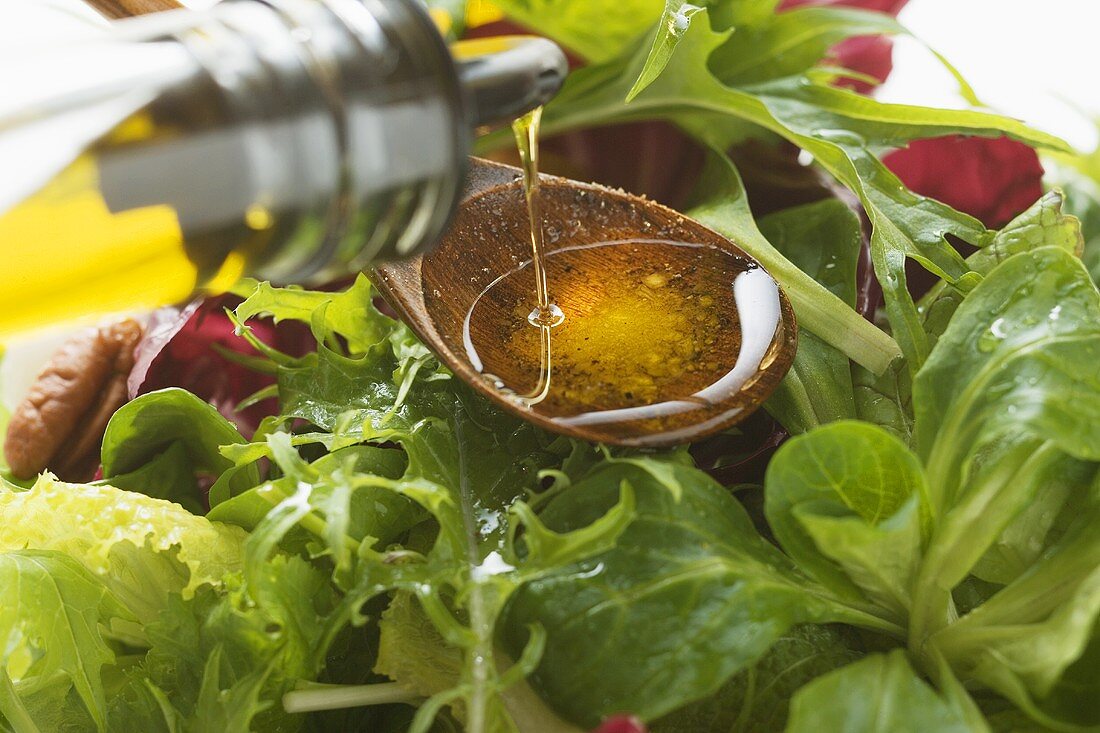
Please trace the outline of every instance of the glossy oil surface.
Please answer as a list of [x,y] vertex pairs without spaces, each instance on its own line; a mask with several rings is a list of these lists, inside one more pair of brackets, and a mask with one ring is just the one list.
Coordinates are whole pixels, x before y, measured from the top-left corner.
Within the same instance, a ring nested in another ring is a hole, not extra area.
[[653,419],[713,408],[751,385],[772,354],[781,319],[779,292],[772,278],[750,261],[713,246],[661,240],[628,240],[563,247],[548,254],[545,271],[565,320],[552,329],[535,328],[527,321],[532,301],[533,265],[530,261],[498,278],[479,294],[468,313],[462,330],[466,357],[478,372],[539,414],[567,424],[589,425]]

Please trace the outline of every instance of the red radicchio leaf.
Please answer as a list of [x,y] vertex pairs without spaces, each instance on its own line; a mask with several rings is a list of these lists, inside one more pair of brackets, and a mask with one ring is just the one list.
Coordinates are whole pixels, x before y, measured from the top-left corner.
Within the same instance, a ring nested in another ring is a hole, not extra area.
[[[847,39],[833,47],[825,59],[828,64],[858,72],[884,82],[892,70],[892,40],[883,36],[862,36]],[[806,6],[826,6],[851,7],[884,13],[896,16],[908,0],[785,0],[779,4],[779,11]],[[863,79],[840,78],[837,82],[838,86],[849,88],[860,93],[868,93],[874,86]]]
[[1000,228],[1041,197],[1043,169],[1035,150],[1025,144],[1003,137],[994,139],[958,136],[950,136],[911,142],[907,148],[892,152],[883,160],[908,188],[920,194],[934,198],[977,218],[990,228]]
[[[181,387],[210,402],[246,435],[250,435],[263,417],[273,413],[274,400],[267,400],[238,413],[235,408],[240,401],[257,391],[273,383],[273,378],[250,369],[219,353],[215,346],[243,355],[256,356],[257,352],[242,338],[234,334],[234,326],[224,312],[225,308],[234,306],[239,300],[229,295],[190,303],[185,308],[165,308],[154,311],[144,337],[137,347],[135,365],[127,381],[130,398],[152,391],[169,387]],[[307,328],[298,323],[284,322],[277,326],[268,319],[250,322],[254,334],[262,341],[285,352],[298,355],[303,353],[315,343]]]
[[633,716],[628,716],[623,715],[612,717],[604,721],[593,733],[648,733],[648,729],[642,721]]

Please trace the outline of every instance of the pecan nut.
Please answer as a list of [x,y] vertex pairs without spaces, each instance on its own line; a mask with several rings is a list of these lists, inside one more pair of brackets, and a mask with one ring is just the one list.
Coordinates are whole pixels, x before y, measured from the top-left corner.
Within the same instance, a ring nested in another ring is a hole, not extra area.
[[134,362],[134,349],[142,334],[142,327],[134,320],[128,319],[102,327],[82,331],[60,347],[43,369],[25,397],[12,414],[4,444],[4,457],[13,475],[19,478],[29,478],[47,468],[54,470],[60,478],[77,481],[90,479],[98,463],[98,448],[107,423],[114,411],[127,401],[126,380]]

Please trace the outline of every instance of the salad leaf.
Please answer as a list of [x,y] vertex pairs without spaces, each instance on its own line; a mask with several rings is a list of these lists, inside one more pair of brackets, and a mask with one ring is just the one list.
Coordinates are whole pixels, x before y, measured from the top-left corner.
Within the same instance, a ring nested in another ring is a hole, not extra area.
[[[1046,472],[1068,455],[1078,459],[1096,460],[1096,444],[1090,433],[1096,407],[1090,400],[1095,390],[1098,341],[1096,327],[1100,295],[1079,261],[1058,247],[1046,247],[1013,256],[992,271],[959,308],[915,384],[918,446],[926,464],[932,512],[936,522],[913,593],[917,599],[909,632],[918,649],[929,635],[948,624],[951,616],[949,590],[958,584],[1040,489]],[[1058,668],[1036,658],[1048,671]],[[1077,587],[1065,578],[1063,588]],[[1008,587],[1024,580],[1026,573]]]
[[726,85],[739,86],[761,83],[806,72],[819,63],[836,44],[854,36],[905,34],[905,30],[891,15],[838,6],[811,6],[790,9],[767,18],[768,22],[737,28],[737,35],[715,52],[708,63],[712,73]]
[[[545,652],[531,679],[534,687],[565,717],[591,727],[608,714],[628,709],[646,719],[659,717],[688,702],[711,694],[733,674],[751,665],[792,626],[802,622],[862,618],[861,610],[844,607],[802,576],[756,532],[740,505],[703,472],[680,466],[653,466],[641,461],[605,463],[553,499],[540,514],[549,527],[566,531],[587,525],[612,505],[622,485],[629,485],[637,497],[636,517],[611,550],[558,568],[521,588],[510,603],[502,630],[506,647],[514,653],[525,645],[529,625],[542,624],[548,637]],[[868,621],[888,629],[890,623]]]
[[[1079,221],[1063,212],[1064,196],[1059,190],[1049,192],[996,234],[990,244],[967,258],[967,266],[974,272],[983,276],[987,275],[998,265],[1011,256],[1043,246],[1059,247],[1072,254],[1079,255],[1082,250],[1082,233]],[[926,293],[919,303],[919,308],[930,343],[934,346],[962,301],[967,294],[941,280]]]
[[661,0],[539,0],[499,0],[496,4],[511,19],[556,41],[590,62],[599,63],[615,57],[648,31],[661,15]]
[[117,646],[103,630],[118,622],[134,622],[134,617],[103,583],[77,561],[61,552],[36,550],[17,550],[0,552],[0,583],[6,590],[4,603],[0,608],[0,637],[5,640],[0,659],[0,667],[15,693],[0,697],[0,713],[12,720],[25,719],[28,715],[18,698],[32,698],[53,683],[57,675],[63,676],[78,696],[97,730],[106,730],[106,697],[102,668],[115,663]]
[[895,731],[899,733],[935,731],[945,733],[970,733],[976,730],[963,715],[920,679],[908,662],[904,652],[896,650],[887,654],[876,654],[816,679],[797,692],[792,699],[787,733],[798,733],[825,730],[847,733],[877,733],[881,731]]
[[109,590],[140,620],[151,621],[173,594],[189,597],[203,584],[216,584],[242,567],[244,533],[237,528],[210,522],[168,502],[106,486],[65,484],[44,473],[29,491],[0,490],[0,553],[28,549],[63,552],[102,580]]
[[[861,226],[858,216],[844,203],[836,199],[827,200],[786,209],[763,218],[759,222],[760,232],[796,266],[843,300],[847,306],[854,308],[856,296],[855,276],[861,244]],[[782,423],[789,433],[798,434],[828,422],[857,416],[850,363],[846,356],[813,334],[804,332],[799,335],[798,350],[792,367],[766,405],[766,409]]]
[[[181,445],[186,451],[192,473],[219,476],[233,465],[219,451],[221,446],[246,442],[237,429],[211,405],[183,389],[168,388],[139,396],[116,411],[107,426],[102,445],[101,459],[104,476],[108,482],[114,477],[135,472],[161,456],[175,445]],[[243,489],[258,484],[259,476],[255,467],[249,467],[229,479],[233,485]],[[184,496],[191,508],[202,507],[192,480],[191,497]],[[161,481],[180,481],[178,474],[170,479],[154,474],[149,477]],[[163,489],[150,488],[154,495],[167,493]],[[147,468],[145,473],[153,473],[153,469]]]
[[232,730],[297,731],[302,721],[268,702],[292,687],[298,679],[312,679],[319,671],[325,650],[328,615],[334,610],[336,600],[323,576],[301,559],[278,556],[271,560],[266,573],[255,579],[247,589],[232,575],[222,588],[204,587],[191,599],[174,598],[156,621],[146,626],[150,647],[141,664],[131,675],[130,699],[111,708],[114,726],[137,724],[143,710],[153,721],[163,719],[168,729],[189,731]]
[[381,633],[379,651],[375,671],[395,680],[401,680],[413,696],[428,698],[454,688],[461,678],[463,663],[461,650],[448,645],[438,630],[418,606],[415,597],[408,593],[397,593],[384,613],[380,623]]
[[110,485],[116,488],[137,493],[176,503],[195,514],[201,514],[204,510],[194,473],[194,467],[184,444],[178,441],[173,443],[162,453],[154,457],[147,463],[132,471],[112,476],[94,483],[101,485]]
[[757,663],[730,678],[716,693],[705,699],[684,707],[651,723],[649,727],[653,733],[746,733],[783,730],[786,722],[789,701],[794,692],[813,679],[858,659],[861,645],[853,634],[838,626],[798,625],[779,638]]
[[1097,473],[1096,464],[1065,458],[1051,461],[1033,476],[1036,488],[1033,498],[1008,524],[989,549],[971,570],[972,575],[985,581],[1005,585],[1017,578],[1035,563],[1067,530],[1074,517],[1086,511],[1093,500],[1091,487]]
[[[1053,246],[1020,254],[1007,260],[988,276],[989,283],[967,297],[936,347],[935,356],[920,373],[913,388],[917,406],[916,439],[919,452],[928,464],[933,513],[940,514],[955,502],[962,487],[963,465],[983,443],[998,438],[1007,429],[1033,431],[1076,457],[1096,460],[1100,455],[1092,441],[1090,417],[1098,406],[1090,402],[1095,381],[1093,356],[1100,343],[1096,322],[1100,297],[1078,259]],[[1011,424],[989,419],[992,410],[1013,415]]]
[[922,468],[916,456],[895,437],[873,425],[855,421],[838,421],[787,442],[777,453],[767,469],[765,509],[771,529],[786,552],[804,569],[835,592],[859,599],[862,595],[894,613],[898,622],[903,623],[911,602],[910,589],[921,557],[922,513],[926,512],[927,492]]
[[[1095,659],[1086,656],[1100,616],[1100,549],[1094,530],[1100,518],[1100,496],[1095,495],[1069,531],[1023,574],[954,624],[935,634],[931,643],[954,664],[1009,698],[1039,722],[1059,727],[1066,722],[1089,726],[1100,724],[1096,710],[1065,703],[1076,700],[1079,688],[1095,677]],[[1068,679],[1063,678],[1072,665],[1081,662]]]

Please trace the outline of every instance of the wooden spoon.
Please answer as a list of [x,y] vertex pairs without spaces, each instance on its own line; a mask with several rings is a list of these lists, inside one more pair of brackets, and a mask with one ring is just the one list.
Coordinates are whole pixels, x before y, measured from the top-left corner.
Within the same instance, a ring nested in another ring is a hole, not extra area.
[[[546,402],[532,407],[501,391],[470,362],[464,329],[472,305],[500,275],[531,259],[527,213],[519,169],[474,158],[471,163],[465,194],[450,228],[438,247],[428,255],[375,268],[374,279],[378,288],[403,319],[454,373],[506,410],[549,430],[594,442],[635,446],[665,446],[689,442],[733,425],[756,409],[774,390],[791,365],[796,347],[796,322],[788,299],[778,290],[778,310],[764,327],[771,340],[758,350],[747,377],[741,364],[741,379],[720,382],[730,387],[716,395],[712,388],[703,400],[684,395],[664,411],[618,411],[573,418],[561,397],[548,409]],[[608,273],[652,259],[654,268],[661,267],[668,251],[648,244],[658,240],[694,243],[721,250],[754,270],[760,265],[725,237],[662,205],[623,192],[551,176],[541,176],[541,196],[545,230],[568,233],[545,241],[549,262],[555,251],[603,242],[639,240],[637,247],[592,249],[593,256],[607,256],[600,266]],[[505,341],[474,332],[484,363],[507,364],[515,359]],[[729,322],[712,335],[734,362],[742,362],[742,326]],[[731,288],[739,272],[701,268],[691,275],[717,288]],[[750,332],[769,315],[750,311],[736,314]],[[707,385],[717,382],[729,365],[711,374],[693,374],[695,382]],[[483,354],[485,348],[499,348],[499,353]],[[551,292],[555,290],[551,267]]]

